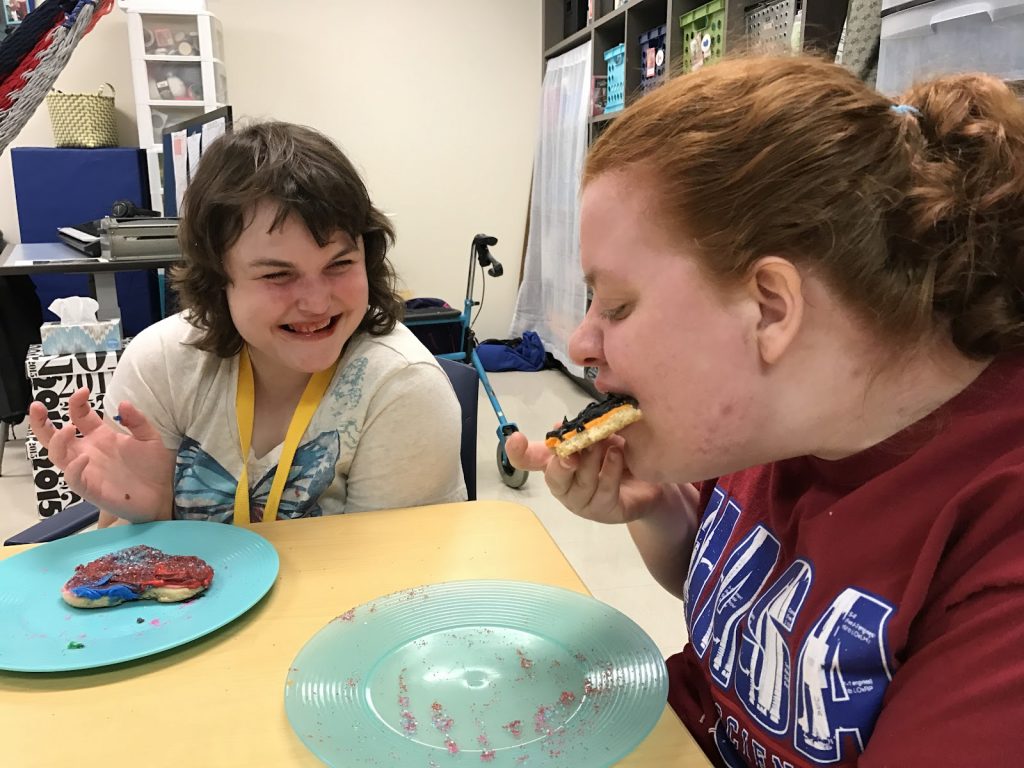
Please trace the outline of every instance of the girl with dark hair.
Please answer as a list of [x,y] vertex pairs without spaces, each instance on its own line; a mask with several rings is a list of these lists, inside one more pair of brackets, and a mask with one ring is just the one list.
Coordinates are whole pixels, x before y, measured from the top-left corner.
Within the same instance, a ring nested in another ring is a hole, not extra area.
[[1024,746],[1024,513],[1024,108],[1004,83],[988,76],[962,75],[920,84],[894,104],[839,67],[805,56],[729,60],[674,79],[625,110],[598,139],[585,163],[581,215],[581,260],[594,300],[569,346],[575,362],[598,369],[597,388],[636,397],[645,418],[567,460],[515,434],[506,445],[514,465],[544,472],[552,493],[574,513],[599,522],[626,524],[651,574],[682,602],[690,643],[669,661],[671,704],[716,764],[728,766],[977,766],[1015,763]]
[[69,411],[75,428],[55,430],[40,402],[31,406],[31,426],[74,491],[101,508],[101,524],[172,518],[251,522],[465,500],[466,494],[460,463],[461,409],[447,377],[425,347],[400,323],[402,306],[386,254],[395,237],[389,221],[372,203],[355,167],[329,139],[309,128],[269,121],[250,125],[211,144],[185,194],[179,233],[183,261],[172,277],[185,311],[143,330],[125,349],[105,398],[105,412],[118,415],[120,428],[90,410],[85,389],[72,395]]

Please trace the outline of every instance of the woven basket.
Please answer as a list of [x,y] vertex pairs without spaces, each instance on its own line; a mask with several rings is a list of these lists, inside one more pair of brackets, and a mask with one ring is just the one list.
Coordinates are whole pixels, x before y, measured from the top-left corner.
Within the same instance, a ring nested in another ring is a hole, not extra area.
[[114,109],[114,88],[108,83],[104,86],[110,90],[111,95],[103,95],[104,87],[100,88],[96,94],[69,93],[53,90],[46,97],[49,114],[56,147],[94,148],[118,146],[118,141]]

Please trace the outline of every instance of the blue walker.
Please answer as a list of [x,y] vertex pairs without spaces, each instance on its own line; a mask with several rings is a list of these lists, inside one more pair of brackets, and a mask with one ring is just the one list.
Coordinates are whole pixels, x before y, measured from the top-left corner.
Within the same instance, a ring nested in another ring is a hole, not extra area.
[[430,307],[418,309],[407,309],[404,324],[410,328],[459,323],[460,329],[459,351],[437,354],[438,357],[471,364],[475,369],[493,408],[498,421],[497,435],[498,439],[496,458],[499,475],[506,486],[517,489],[524,486],[530,472],[517,469],[510,464],[505,449],[505,440],[512,434],[518,431],[516,424],[508,421],[494,392],[476,349],[477,341],[472,328],[472,308],[483,304],[473,299],[476,267],[487,270],[487,274],[493,277],[502,277],[503,269],[501,263],[490,254],[489,247],[497,244],[497,238],[479,233],[473,239],[470,252],[469,270],[466,293],[462,311],[449,307]]

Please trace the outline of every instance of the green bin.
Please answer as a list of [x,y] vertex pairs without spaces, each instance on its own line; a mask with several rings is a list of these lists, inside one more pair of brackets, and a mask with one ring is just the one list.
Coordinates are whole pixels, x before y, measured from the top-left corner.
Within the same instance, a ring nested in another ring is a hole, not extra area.
[[724,48],[723,43],[725,31],[725,0],[714,0],[680,16],[679,22],[682,34],[683,62],[683,72],[689,72],[707,63],[713,62],[722,56]]

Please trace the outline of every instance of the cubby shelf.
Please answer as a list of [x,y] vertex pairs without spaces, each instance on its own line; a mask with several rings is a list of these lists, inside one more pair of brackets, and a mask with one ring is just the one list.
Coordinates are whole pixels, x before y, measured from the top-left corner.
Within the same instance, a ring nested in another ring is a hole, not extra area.
[[168,0],[165,5],[151,0],[123,0],[120,4],[127,16],[139,145],[146,150],[153,208],[162,211],[162,133],[164,128],[222,107],[228,102],[227,85],[224,63],[223,31],[219,20],[205,9],[205,3]]
[[[568,28],[567,9],[588,0],[544,0],[542,26],[544,60],[551,59],[581,45],[591,45],[593,76],[606,74],[603,52],[625,42],[625,84],[627,105],[641,94],[642,52],[639,35],[664,24],[666,31],[664,77],[671,77],[683,71],[684,40],[679,17],[705,6],[704,0],[630,0],[617,6],[615,0],[592,0],[593,18],[581,29]],[[775,50],[791,49],[788,32],[796,13],[800,12],[802,32],[800,46],[827,55],[834,55],[838,45],[847,9],[847,0],[778,0],[758,3],[751,0],[722,0],[724,19],[721,40],[715,42],[727,53],[731,50],[756,49],[765,39],[748,36],[748,24],[754,36],[758,34],[758,14],[773,13]],[[597,115],[590,120],[591,125],[601,126],[614,116]]]

